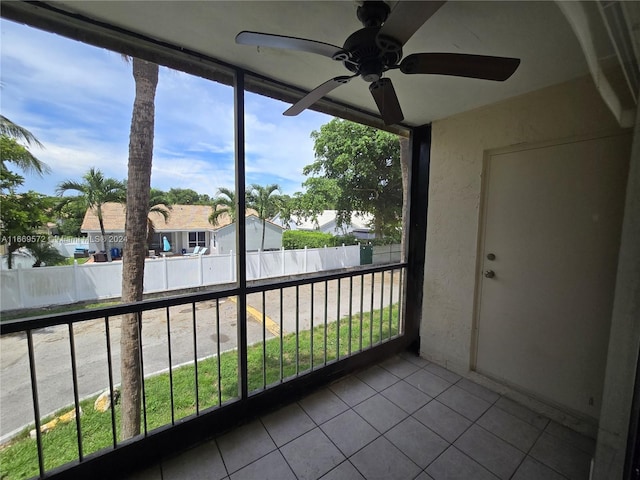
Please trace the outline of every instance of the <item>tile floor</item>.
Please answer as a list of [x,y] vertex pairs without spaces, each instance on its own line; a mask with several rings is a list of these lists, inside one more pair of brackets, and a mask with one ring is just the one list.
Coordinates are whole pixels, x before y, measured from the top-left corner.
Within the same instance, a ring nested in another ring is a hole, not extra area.
[[249,480],[379,479],[384,480],[406,479],[433,480],[455,479],[474,480],[492,479],[533,480],[587,480],[595,442],[529,410],[504,397],[412,354],[402,354],[337,382],[285,407],[133,476],[130,480],[244,479]]

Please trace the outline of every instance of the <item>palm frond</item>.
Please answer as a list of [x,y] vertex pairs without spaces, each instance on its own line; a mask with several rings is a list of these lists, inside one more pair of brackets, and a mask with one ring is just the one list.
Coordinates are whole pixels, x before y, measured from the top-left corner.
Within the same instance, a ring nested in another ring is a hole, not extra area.
[[43,149],[44,147],[41,142],[28,130],[16,124],[3,115],[0,115],[0,134],[6,135],[13,138],[25,141],[29,145],[35,145]]

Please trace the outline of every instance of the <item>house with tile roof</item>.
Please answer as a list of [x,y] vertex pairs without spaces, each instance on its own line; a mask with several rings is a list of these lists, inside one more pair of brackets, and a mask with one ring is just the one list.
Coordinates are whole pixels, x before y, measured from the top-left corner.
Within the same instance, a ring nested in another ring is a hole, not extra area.
[[[218,232],[224,239],[225,250],[229,250],[231,243],[230,236],[233,231],[233,245],[235,245],[235,226],[231,221],[230,216],[224,213],[218,217],[218,223],[214,227],[208,220],[213,210],[211,206],[205,205],[172,205],[169,210],[169,215],[166,221],[160,213],[153,212],[148,215],[155,228],[155,235],[150,248],[159,252],[163,251],[163,241],[165,236],[170,245],[170,251],[174,253],[191,252],[196,246],[208,248],[208,253],[221,253],[217,240]],[[117,203],[106,203],[102,207],[104,225],[110,248],[122,248],[124,244],[125,214],[125,205]],[[91,248],[97,251],[102,250],[101,233],[98,218],[93,210],[88,209],[81,225],[81,231],[89,236]],[[280,248],[281,244],[282,228],[273,224],[275,228],[267,227],[268,231],[265,240],[265,248]],[[260,245],[262,229],[253,228],[247,228],[247,249]],[[252,225],[259,220],[254,210],[247,210],[247,225]]]

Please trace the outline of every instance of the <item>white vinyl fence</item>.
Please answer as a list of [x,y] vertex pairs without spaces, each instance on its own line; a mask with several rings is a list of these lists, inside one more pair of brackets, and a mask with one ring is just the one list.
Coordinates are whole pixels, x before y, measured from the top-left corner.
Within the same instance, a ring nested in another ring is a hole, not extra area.
[[97,251],[101,248],[94,244],[90,244],[88,237],[49,237],[49,243],[57,249],[60,253],[66,257],[74,257],[74,252],[76,247]]
[[[35,268],[22,268],[0,271],[0,310],[9,310],[67,304],[83,301],[98,300],[121,297],[122,261],[109,263],[90,263],[81,265]],[[218,255],[209,255],[189,257],[182,256],[146,260],[145,267],[144,293],[151,293],[225,283],[236,281],[235,253]],[[307,273],[356,266],[360,264],[360,247],[356,245],[315,249],[247,252],[247,280]]]

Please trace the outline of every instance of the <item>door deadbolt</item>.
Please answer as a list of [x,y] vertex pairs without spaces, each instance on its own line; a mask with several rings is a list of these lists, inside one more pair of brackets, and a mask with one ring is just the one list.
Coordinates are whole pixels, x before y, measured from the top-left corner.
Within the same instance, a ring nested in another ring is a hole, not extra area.
[[484,272],[484,276],[487,278],[494,278],[495,276],[495,272],[492,270],[488,270]]
[[495,260],[496,256],[494,255],[496,254],[491,253],[487,254],[487,259],[492,261]]

